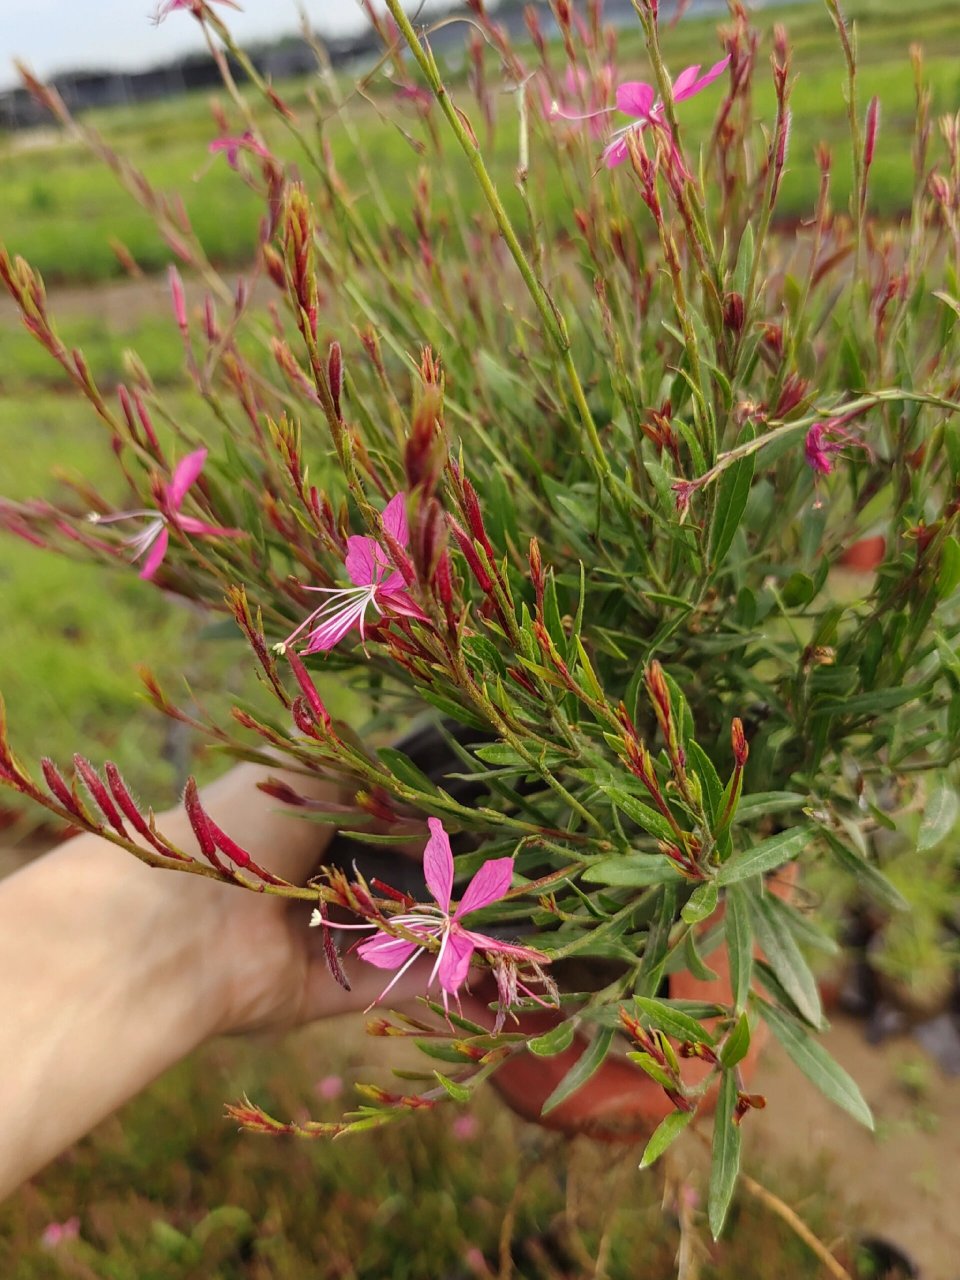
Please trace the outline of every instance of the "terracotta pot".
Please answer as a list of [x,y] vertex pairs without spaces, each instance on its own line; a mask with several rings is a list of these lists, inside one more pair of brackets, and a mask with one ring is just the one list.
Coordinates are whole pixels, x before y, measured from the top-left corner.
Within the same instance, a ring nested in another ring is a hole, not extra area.
[[879,534],[864,538],[852,544],[841,553],[837,562],[840,566],[856,572],[874,572],[882,562],[886,551],[886,542],[884,536]]
[[[656,1125],[675,1109],[661,1087],[615,1049],[593,1076],[578,1090],[544,1117],[540,1114],[545,1101],[586,1049],[588,1040],[578,1033],[567,1051],[545,1059],[523,1052],[505,1062],[492,1078],[492,1085],[511,1109],[522,1118],[571,1135],[583,1134],[607,1142],[645,1142]],[[686,971],[669,976],[669,998],[730,1005],[733,1001],[728,955],[723,945],[712,951],[705,962],[717,975],[714,980],[700,981]],[[754,1026],[749,1050],[739,1065],[744,1084],[748,1086],[768,1034],[764,1023]],[[546,1010],[523,1015],[520,1028],[531,1037],[547,1032],[564,1020],[561,1014]],[[693,1087],[710,1075],[711,1065],[695,1058],[681,1063],[683,1079]],[[783,897],[792,896],[797,864],[792,864],[767,885],[771,892]],[[710,1111],[715,1103],[716,1089],[712,1088],[704,1097],[700,1107]],[[478,1003],[468,1016],[490,1019],[486,1004],[482,1015]],[[708,930],[722,918],[722,910],[701,927]]]

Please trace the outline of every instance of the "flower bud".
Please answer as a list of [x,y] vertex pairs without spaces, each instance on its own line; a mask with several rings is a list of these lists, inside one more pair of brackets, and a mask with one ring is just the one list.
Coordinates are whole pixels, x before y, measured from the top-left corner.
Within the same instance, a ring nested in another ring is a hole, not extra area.
[[729,292],[724,295],[723,306],[723,321],[725,326],[738,336],[742,332],[745,315],[744,300],[742,295],[737,292]]
[[338,419],[342,418],[341,405],[341,397],[343,382],[343,371],[342,350],[339,342],[333,341],[330,346],[327,371],[331,394]]
[[880,98],[874,95],[868,106],[866,116],[865,135],[863,161],[865,173],[873,163],[880,120]]
[[736,764],[740,769],[746,764],[749,753],[749,747],[744,732],[742,721],[736,717],[732,720],[731,731],[731,741],[734,758]]

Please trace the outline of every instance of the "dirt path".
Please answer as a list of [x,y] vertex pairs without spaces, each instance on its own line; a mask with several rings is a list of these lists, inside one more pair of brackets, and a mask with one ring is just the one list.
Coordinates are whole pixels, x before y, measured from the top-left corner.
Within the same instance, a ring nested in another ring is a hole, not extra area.
[[862,1215],[862,1228],[899,1245],[921,1268],[922,1280],[960,1280],[960,1077],[947,1078],[913,1041],[899,1038],[874,1047],[864,1040],[862,1024],[839,1016],[823,1043],[857,1081],[873,1111],[878,1127],[874,1136],[824,1099],[775,1045],[766,1051],[753,1088],[767,1096],[767,1110],[745,1129],[745,1156],[748,1166],[752,1153],[765,1161],[810,1164],[823,1153],[834,1179]]

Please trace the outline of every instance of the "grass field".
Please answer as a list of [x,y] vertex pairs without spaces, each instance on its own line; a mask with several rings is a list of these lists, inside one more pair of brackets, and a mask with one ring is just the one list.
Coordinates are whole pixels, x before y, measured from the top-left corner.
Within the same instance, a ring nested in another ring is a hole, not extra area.
[[[108,242],[111,236],[123,242],[146,272],[163,267],[171,256],[147,217],[77,145],[65,143],[53,130],[0,140],[5,195],[0,212],[0,240],[33,262],[50,282],[100,281],[123,271]],[[872,181],[872,205],[878,213],[892,218],[908,208],[912,192],[910,145],[914,114],[914,94],[908,49],[914,41],[924,46],[935,114],[960,106],[960,23],[953,0],[933,0],[904,7],[889,0],[862,0],[847,7],[858,21],[862,104],[877,93],[883,104],[883,129]],[[205,146],[217,132],[203,95],[196,94],[155,105],[90,113],[86,118],[117,148],[134,158],[159,190],[182,192],[194,226],[210,258],[221,267],[249,260],[261,211],[258,200],[221,158],[208,157]],[[794,127],[790,161],[779,212],[787,220],[808,213],[817,181],[813,149],[822,138],[843,152],[847,128],[842,94],[843,68],[838,44],[824,6],[815,4],[759,10],[755,21],[766,33],[757,103],[759,118],[772,118],[773,89],[764,67],[773,21],[783,21],[792,37],[795,53]],[[408,193],[420,163],[402,133],[362,101],[353,100],[350,113],[385,190],[393,193],[398,224],[410,225]],[[718,52],[714,21],[687,21],[664,37],[670,66],[710,61]],[[358,212],[374,218],[373,202],[364,198],[366,158],[355,153],[333,113],[324,125],[342,180],[358,194]],[[491,163],[511,204],[516,200],[511,177],[518,156],[515,98],[503,96]],[[716,103],[708,96],[684,104],[683,119],[692,138],[708,129]],[[637,34],[622,36],[619,73],[644,75],[644,58]],[[556,228],[570,225],[570,211],[561,190],[547,190],[542,202],[547,220]],[[461,157],[451,157],[450,169],[469,209],[472,189]],[[380,107],[411,133],[418,131],[414,118],[390,99]],[[833,198],[839,206],[849,195],[847,165],[838,161]],[[305,85],[292,85],[285,91],[293,105],[303,108]],[[263,122],[267,138],[279,140],[276,121]],[[531,182],[537,182],[535,149]]]

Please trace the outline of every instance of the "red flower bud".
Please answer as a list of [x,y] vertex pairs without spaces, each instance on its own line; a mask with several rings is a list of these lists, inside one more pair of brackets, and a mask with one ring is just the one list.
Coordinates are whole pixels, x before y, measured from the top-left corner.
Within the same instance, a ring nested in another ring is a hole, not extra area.
[[749,754],[749,747],[744,732],[742,723],[739,718],[733,718],[731,728],[731,740],[734,759],[737,766],[741,768],[746,764]]

